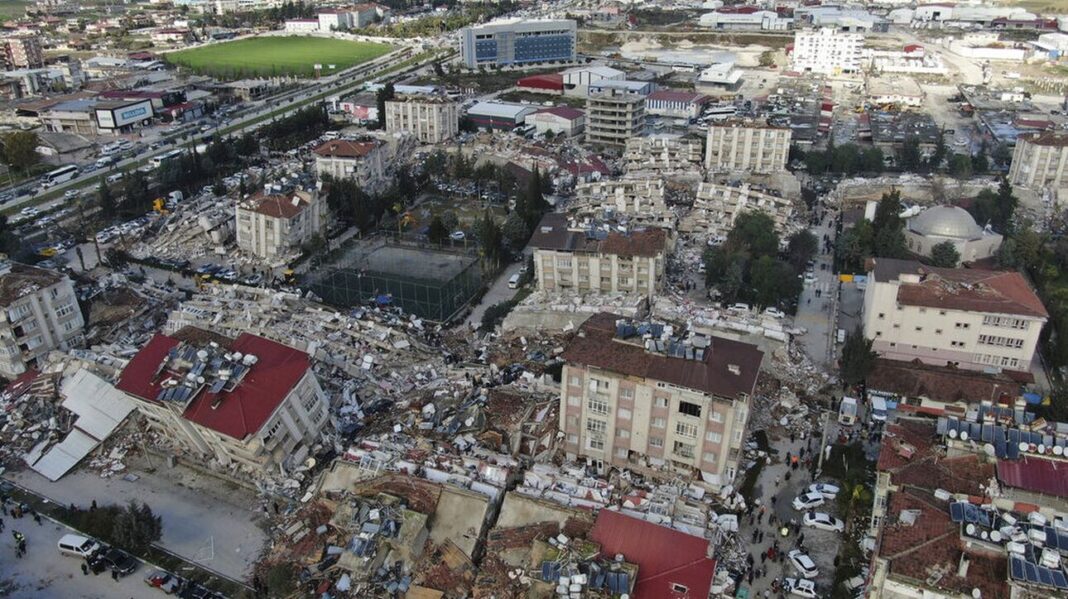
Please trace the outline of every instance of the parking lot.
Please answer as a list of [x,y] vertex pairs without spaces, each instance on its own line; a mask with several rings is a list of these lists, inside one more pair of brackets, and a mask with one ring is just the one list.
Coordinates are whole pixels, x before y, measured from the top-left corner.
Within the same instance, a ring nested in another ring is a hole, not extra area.
[[[0,539],[0,596],[16,599],[38,599],[44,597],[78,597],[84,599],[111,599],[117,597],[136,599],[159,599],[166,595],[145,585],[143,579],[151,568],[142,564],[131,574],[115,582],[108,573],[84,575],[80,568],[83,560],[59,554],[57,543],[62,536],[74,531],[45,519],[39,526],[29,518],[16,519],[4,517],[5,527]],[[27,552],[22,558],[16,558],[12,530],[17,530],[26,536]]]

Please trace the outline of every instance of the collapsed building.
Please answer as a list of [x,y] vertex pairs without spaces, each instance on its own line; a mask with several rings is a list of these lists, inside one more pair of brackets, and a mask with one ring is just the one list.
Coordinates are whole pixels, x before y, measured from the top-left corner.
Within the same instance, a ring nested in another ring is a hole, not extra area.
[[659,136],[650,136],[646,137],[632,137],[626,141],[623,157],[628,175],[642,176],[646,174],[663,175],[701,175],[704,161],[704,152],[702,140],[694,138]]
[[730,184],[703,182],[699,185],[693,208],[680,222],[680,229],[685,232],[706,234],[711,239],[725,239],[740,214],[751,211],[758,211],[766,214],[773,220],[776,230],[784,237],[800,226],[797,218],[799,211],[794,200],[784,197],[776,190],[741,182]]
[[634,226],[653,226],[673,231],[677,220],[675,214],[665,203],[665,182],[660,177],[651,179],[637,179],[605,180],[577,185],[575,191],[575,198],[568,206],[568,213],[576,218],[603,221],[613,221],[618,220]]

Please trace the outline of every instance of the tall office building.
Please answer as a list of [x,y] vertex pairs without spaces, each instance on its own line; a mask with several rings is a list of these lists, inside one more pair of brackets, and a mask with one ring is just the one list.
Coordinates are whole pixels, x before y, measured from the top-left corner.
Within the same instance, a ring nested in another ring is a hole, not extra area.
[[543,62],[576,61],[577,24],[572,20],[538,20],[508,19],[477,26],[467,27],[460,31],[460,52],[463,63],[470,68],[493,65],[518,65]]

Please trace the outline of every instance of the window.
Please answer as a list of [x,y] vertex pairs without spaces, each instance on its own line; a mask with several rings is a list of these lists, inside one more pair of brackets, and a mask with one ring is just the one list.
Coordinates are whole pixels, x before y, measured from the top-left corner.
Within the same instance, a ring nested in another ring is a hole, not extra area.
[[713,464],[717,462],[717,455],[713,452],[704,452],[702,455],[702,462],[709,464]]
[[567,437],[567,442],[568,444],[577,445],[579,441],[578,435],[574,434],[568,434]]
[[587,449],[594,450],[603,451],[604,447],[604,441],[603,437],[590,436],[587,440]]
[[654,417],[651,422],[651,426],[655,428],[666,428],[666,420],[661,417]]
[[941,330],[943,329],[936,329],[935,332],[936,334],[941,335],[943,331]]
[[591,434],[598,435],[603,435],[606,431],[607,427],[605,421],[589,418],[586,422],[586,431]]
[[568,405],[575,407],[581,406],[581,397],[578,395],[568,395]]
[[616,429],[616,437],[623,439],[629,439],[631,435],[629,429]]
[[619,393],[620,399],[633,400],[634,396],[634,389],[628,388],[621,388]]
[[570,378],[570,385],[573,386],[580,386],[581,384],[581,378],[578,376],[572,375]]
[[675,431],[678,435],[689,438],[697,438],[697,427],[695,424],[684,422],[677,422]]
[[916,326],[915,329],[916,332],[921,332],[923,331],[923,327],[919,326]]
[[579,424],[579,416],[575,415],[568,415],[566,418],[566,426],[568,430],[573,430],[577,428]]
[[661,397],[656,397],[654,400],[654,407],[659,408],[668,408],[668,399]]
[[308,397],[304,398],[301,404],[305,412],[311,414],[316,406],[320,404],[318,396],[313,392],[311,392]]
[[616,449],[615,453],[616,457],[621,459],[625,459],[629,456],[629,451],[626,447],[622,447]]
[[684,594],[688,593],[688,588],[684,585],[677,583],[672,583],[672,589],[674,593]]
[[626,408],[617,408],[617,417],[622,420],[631,420],[631,410]]
[[56,309],[56,317],[59,318],[66,316],[74,311],[74,304],[67,304]]
[[278,432],[282,425],[282,421],[279,419],[272,425],[268,428],[267,432],[263,435],[263,439],[264,443],[269,443],[277,432]]
[[879,313],[878,316],[879,319],[884,319],[885,317],[885,313]]
[[881,337],[882,333],[881,331],[876,331],[876,337]]
[[68,332],[77,328],[77,320],[71,320],[66,322],[62,325],[64,331]]
[[714,410],[711,411],[710,419],[712,422],[721,423],[723,422],[723,415],[721,412]]
[[673,447],[673,453],[681,457],[688,458],[694,458],[694,446],[691,444],[684,443],[680,441],[675,441]]
[[683,414],[696,417],[700,417],[701,413],[701,406],[697,404],[689,403],[691,402],[679,401],[679,412]]
[[587,399],[587,409],[590,414],[599,415],[608,415],[608,404],[605,400],[595,396],[594,396]]
[[892,328],[897,329],[901,328],[900,327],[900,325],[895,323],[895,324],[892,325]]
[[712,431],[707,432],[705,437],[706,441],[713,443],[720,443],[722,440],[722,436],[720,433]]
[[649,446],[656,448],[663,448],[664,442],[663,438],[657,437],[650,437],[649,442]]

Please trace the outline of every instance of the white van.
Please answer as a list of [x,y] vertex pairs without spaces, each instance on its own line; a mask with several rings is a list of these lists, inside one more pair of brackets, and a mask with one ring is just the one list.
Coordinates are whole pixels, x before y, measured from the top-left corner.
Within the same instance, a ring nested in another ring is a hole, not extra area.
[[511,276],[508,281],[508,287],[511,289],[517,289],[519,285],[520,276],[519,272]]
[[888,411],[887,404],[884,398],[877,396],[870,396],[871,409],[870,416],[872,421],[885,422],[887,419],[887,415]]
[[66,534],[57,543],[60,553],[70,556],[84,558],[89,557],[101,549],[100,543],[90,538],[79,535],[71,534]]

